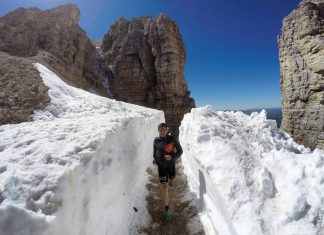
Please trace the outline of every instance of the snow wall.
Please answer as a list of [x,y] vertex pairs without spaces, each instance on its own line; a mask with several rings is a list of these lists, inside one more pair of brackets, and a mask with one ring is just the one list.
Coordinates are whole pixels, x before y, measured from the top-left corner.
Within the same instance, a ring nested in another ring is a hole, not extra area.
[[214,112],[210,106],[192,109],[191,113],[186,114],[181,124],[179,138],[184,150],[183,161],[185,174],[187,175],[190,188],[199,198],[201,210],[201,217],[207,234],[232,235],[272,234],[285,235],[324,235],[324,151],[316,149],[313,152],[294,142],[288,134],[278,129],[274,120],[267,120],[265,110],[259,113],[253,113],[249,116],[241,112],[226,112],[220,111]]
[[145,170],[152,161],[152,142],[157,133],[157,125],[164,120],[163,112],[117,101],[98,96],[70,86],[41,64],[35,64],[44,82],[49,88],[51,103],[43,110],[36,111],[33,116],[34,121],[12,125],[6,125],[0,126],[1,139],[0,146],[0,235],[33,235],[48,234],[76,235],[97,234],[136,234],[137,225],[145,223],[148,216],[145,206],[146,186],[148,175]]

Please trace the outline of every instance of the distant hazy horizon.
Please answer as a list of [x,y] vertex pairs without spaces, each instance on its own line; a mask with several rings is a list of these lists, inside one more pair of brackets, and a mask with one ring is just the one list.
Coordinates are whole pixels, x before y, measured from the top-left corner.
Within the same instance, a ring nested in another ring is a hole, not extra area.
[[[212,106],[214,110],[227,111],[246,111],[255,110],[270,109],[282,109],[281,105],[280,107],[259,107],[243,108],[235,108],[231,109],[227,108],[220,109],[222,108],[218,108],[212,105]],[[199,107],[201,106],[196,106]]]

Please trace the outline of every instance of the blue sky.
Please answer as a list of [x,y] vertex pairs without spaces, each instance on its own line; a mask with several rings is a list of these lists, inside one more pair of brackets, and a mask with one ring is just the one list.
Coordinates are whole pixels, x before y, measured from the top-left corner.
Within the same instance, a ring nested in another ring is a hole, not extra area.
[[28,7],[35,6],[41,9],[51,8],[66,3],[75,3],[80,7],[81,13],[80,25],[87,33],[91,39],[101,39],[108,30],[112,22],[122,16],[128,19],[139,16],[148,15],[155,18],[158,13],[163,12],[177,21],[184,41],[187,53],[187,59],[185,69],[185,76],[192,96],[195,100],[197,106],[211,104],[216,110],[229,109],[237,109],[277,107],[281,107],[280,80],[277,39],[281,29],[282,19],[298,6],[299,0],[244,0],[181,0],[94,0],[90,1],[40,0],[0,0],[0,16],[19,7]]

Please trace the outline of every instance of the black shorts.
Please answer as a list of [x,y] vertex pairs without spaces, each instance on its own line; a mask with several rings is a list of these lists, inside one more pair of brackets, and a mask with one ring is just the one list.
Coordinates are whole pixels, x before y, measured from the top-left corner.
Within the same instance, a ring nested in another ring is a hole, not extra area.
[[168,183],[169,179],[174,179],[175,177],[175,162],[173,161],[171,161],[166,164],[167,165],[161,164],[163,165],[158,165],[158,171],[160,183]]

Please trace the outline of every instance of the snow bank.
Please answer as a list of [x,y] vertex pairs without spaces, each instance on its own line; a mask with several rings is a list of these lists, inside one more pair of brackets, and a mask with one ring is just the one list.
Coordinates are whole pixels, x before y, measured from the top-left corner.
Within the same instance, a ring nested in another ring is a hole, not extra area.
[[104,98],[67,85],[57,76],[41,64],[35,64],[44,82],[49,88],[51,102],[49,106],[34,113],[34,121],[20,124],[0,126],[0,231],[1,235],[40,234],[131,234],[136,232],[136,224],[148,217],[145,207],[145,188],[147,177],[146,168],[151,162],[152,142],[156,134],[156,126],[164,120],[163,112]]
[[180,128],[180,139],[184,150],[183,163],[190,187],[199,197],[203,211],[201,216],[207,233],[223,235],[228,234],[277,234],[284,235],[288,234],[301,235],[324,234],[324,151],[316,150],[312,151],[300,145],[296,144],[290,136],[277,128],[275,121],[266,119],[266,111],[252,113],[249,117],[241,112],[234,112],[212,111],[210,105],[202,108],[192,109],[191,113],[185,115]]

